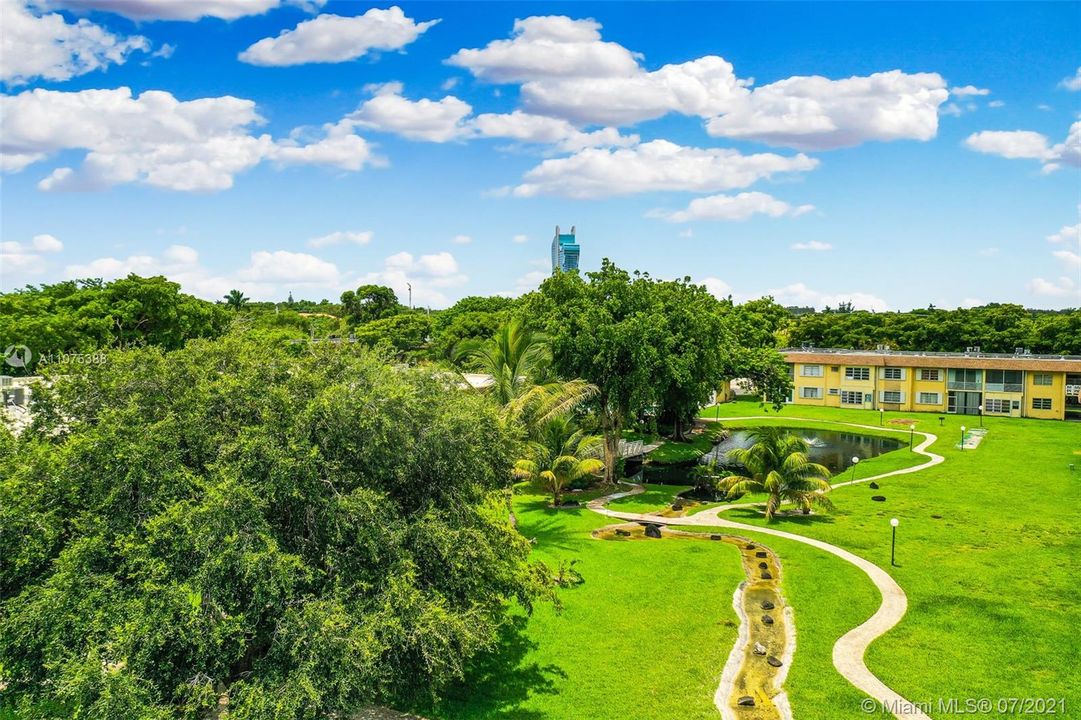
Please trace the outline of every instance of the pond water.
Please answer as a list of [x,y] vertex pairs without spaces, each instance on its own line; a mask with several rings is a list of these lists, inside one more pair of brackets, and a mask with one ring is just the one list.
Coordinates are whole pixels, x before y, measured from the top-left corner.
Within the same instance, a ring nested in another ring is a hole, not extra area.
[[[802,428],[784,428],[808,441],[810,459],[827,467],[835,475],[851,466],[853,457],[857,457],[862,461],[907,446],[907,440],[875,437],[839,431]],[[754,442],[747,430],[736,430],[700,459],[704,463],[715,461],[719,466],[732,465],[725,457],[730,450],[749,447]],[[643,469],[645,482],[677,484],[692,484],[688,477],[693,466],[654,466],[646,465]]]

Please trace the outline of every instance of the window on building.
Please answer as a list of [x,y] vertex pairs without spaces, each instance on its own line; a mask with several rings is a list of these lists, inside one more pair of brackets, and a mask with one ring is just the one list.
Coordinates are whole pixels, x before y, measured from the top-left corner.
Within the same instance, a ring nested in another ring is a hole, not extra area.
[[821,377],[823,373],[821,365],[802,365],[801,372],[802,376],[809,377]]
[[845,367],[845,378],[851,380],[870,380],[870,367]]
[[1037,410],[1052,410],[1052,398],[1032,398],[1032,409]]
[[889,380],[904,380],[904,372],[903,368],[896,368],[888,367],[883,369],[882,378]]
[[1049,386],[1053,384],[1053,377],[1051,373],[1033,373],[1033,384],[1040,386]]
[[830,388],[828,392],[829,392],[830,395],[838,395],[841,391],[837,388]]
[[977,390],[981,389],[982,383],[982,371],[971,369],[950,369],[948,372],[948,380],[951,385],[951,389],[970,390]]
[[819,399],[822,397],[821,388],[815,387],[800,387],[800,397],[807,399]]
[[986,390],[990,391],[1019,392],[1023,391],[1022,380],[1022,372],[1019,370],[986,370],[985,375]]
[[925,381],[940,381],[941,378],[940,369],[921,369],[920,372],[919,379]]
[[889,404],[899,404],[903,402],[904,394],[899,391],[883,391],[881,394],[881,402]]
[[1011,407],[1011,402],[1006,399],[986,399],[984,402],[984,413],[1001,414],[1009,414]]
[[864,394],[860,391],[841,391],[840,396],[840,402],[844,405],[863,405],[864,401]]
[[836,373],[839,372],[839,366],[831,366],[831,371]]
[[937,405],[941,404],[941,394],[934,392],[918,392],[917,402],[918,404],[933,405]]

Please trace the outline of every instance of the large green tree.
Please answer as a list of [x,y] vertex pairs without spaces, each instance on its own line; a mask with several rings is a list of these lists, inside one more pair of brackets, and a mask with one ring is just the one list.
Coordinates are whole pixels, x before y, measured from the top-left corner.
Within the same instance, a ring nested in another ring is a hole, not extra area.
[[345,291],[341,296],[341,304],[351,324],[359,325],[373,321],[388,318],[402,311],[403,307],[399,302],[394,290],[385,286],[368,284],[358,287],[356,291]]
[[461,675],[469,659],[493,647],[510,600],[527,607],[549,593],[550,571],[529,562],[529,543],[511,528],[498,496],[518,451],[514,434],[493,404],[433,373],[398,369],[356,345],[304,344],[298,357],[237,334],[217,341],[195,341],[175,352],[148,347],[111,352],[105,365],[76,368],[39,389],[34,424],[17,439],[0,438],[5,470],[0,488],[0,683],[18,717],[141,719],[228,717],[248,720],[347,717],[365,703],[428,696]]

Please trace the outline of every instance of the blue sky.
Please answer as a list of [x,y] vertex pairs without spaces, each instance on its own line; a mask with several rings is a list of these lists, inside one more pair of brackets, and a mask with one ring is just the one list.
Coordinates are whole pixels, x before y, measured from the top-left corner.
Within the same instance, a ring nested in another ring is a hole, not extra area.
[[598,267],[602,256],[660,277],[690,276],[716,293],[746,299],[770,293],[786,304],[835,304],[846,299],[873,310],[1009,302],[1048,308],[1081,306],[1081,5],[1074,3],[794,3],[406,3],[390,5],[310,0],[5,0],[2,52],[2,289],[72,277],[165,273],[194,294],[215,299],[234,286],[259,299],[332,297],[365,281],[389,284],[403,297],[410,282],[417,304],[442,307],[467,294],[523,293],[545,277],[554,225],[577,227],[584,270]]

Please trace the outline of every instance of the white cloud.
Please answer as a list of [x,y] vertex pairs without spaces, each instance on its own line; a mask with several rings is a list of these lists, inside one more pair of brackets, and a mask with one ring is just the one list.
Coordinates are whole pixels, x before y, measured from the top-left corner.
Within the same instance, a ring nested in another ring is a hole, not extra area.
[[194,21],[204,17],[210,17],[229,20],[251,15],[258,15],[283,5],[295,5],[310,11],[322,6],[326,0],[42,0],[41,4],[81,12],[96,10],[116,13],[135,20],[173,20]]
[[80,168],[60,167],[37,185],[42,190],[91,190],[133,182],[182,191],[222,190],[232,186],[235,175],[269,159],[283,165],[318,164],[353,170],[380,163],[364,139],[352,134],[351,126],[344,122],[324,125],[322,139],[302,144],[299,129],[289,138],[276,141],[268,134],[254,135],[250,130],[263,122],[253,101],[229,96],[182,101],[165,91],[147,91],[134,98],[129,88],[65,92],[37,89],[12,96],[0,96],[0,112],[4,117],[4,131],[0,146],[3,170],[16,171],[64,150],[87,150]]
[[444,92],[448,92],[455,88],[460,82],[461,78],[459,77],[450,77],[441,83],[440,87]]
[[1053,172],[1063,165],[1081,168],[1081,122],[1075,122],[1071,126],[1064,142],[1052,145],[1048,137],[1038,132],[1022,130],[1008,131],[983,131],[972,134],[965,141],[965,145],[971,149],[982,153],[998,155],[1010,159],[1037,159],[1043,164],[1043,173]]
[[1000,100],[993,100],[988,103],[988,107],[993,108],[999,108],[1005,106],[1005,102]]
[[831,250],[833,246],[831,244],[815,240],[805,242],[799,242],[792,245],[791,248],[797,251],[827,251]]
[[836,307],[843,303],[850,302],[855,309],[881,311],[889,310],[889,305],[882,298],[866,292],[832,293],[826,293],[809,288],[806,284],[801,282],[769,290],[764,294],[773,296],[779,304],[788,305],[813,306],[817,308]]
[[706,277],[697,284],[703,285],[708,292],[718,299],[723,300],[733,294],[733,289],[728,283],[715,277]]
[[374,51],[390,51],[403,49],[440,20],[434,20],[418,23],[405,15],[401,8],[394,6],[386,10],[374,8],[359,16],[345,17],[332,14],[324,14],[300,23],[292,30],[283,30],[278,36],[261,39],[239,54],[238,59],[249,64],[267,66],[286,66],[310,63],[337,63],[356,59]]
[[978,254],[983,257],[993,257],[999,254],[1000,249],[996,247],[987,247],[979,250]]
[[1052,255],[1069,269],[1081,270],[1081,254],[1068,250],[1060,250],[1052,252]]
[[437,101],[426,99],[412,101],[402,97],[400,83],[390,83],[378,88],[376,96],[364,102],[355,112],[347,116],[350,121],[362,127],[398,134],[408,139],[435,142],[444,142],[464,137],[470,133],[464,121],[472,113],[472,108],[468,103],[449,95]]
[[1041,277],[1035,278],[1028,283],[1028,289],[1033,295],[1063,298],[1081,298],[1081,288],[1076,281],[1069,277],[1063,276],[1051,281]]
[[679,237],[684,238],[692,238],[695,234],[693,228],[686,228],[679,233]]
[[6,241],[0,242],[0,265],[3,269],[2,275],[9,275],[4,285],[13,286],[13,278],[39,274],[45,271],[48,265],[45,255],[57,253],[63,251],[63,243],[54,236],[47,234],[40,234],[33,237],[29,243],[22,243],[14,241]]
[[514,291],[502,293],[502,294],[510,297],[516,297],[531,291],[535,290],[547,279],[551,276],[551,271],[547,270],[537,270],[528,272],[516,278]]
[[512,237],[512,242],[519,244],[523,244],[528,242],[528,236],[523,234],[517,234]]
[[971,308],[980,307],[986,304],[984,300],[977,298],[967,297],[962,299],[960,303],[960,307],[968,309]]
[[591,19],[576,20],[563,16],[537,16],[515,20],[511,40],[494,40],[482,49],[461,49],[447,60],[448,64],[469,69],[478,79],[500,83],[526,81],[542,77],[551,78],[579,77],[586,75],[594,77],[615,77],[633,75],[638,69],[637,56],[616,43],[600,41],[600,24]]
[[461,272],[454,256],[448,252],[444,252],[416,257],[408,252],[403,251],[385,258],[383,270],[362,275],[358,280],[359,284],[378,284],[390,287],[401,297],[407,297],[411,285],[415,305],[442,307],[448,305],[448,299],[443,290],[463,285],[468,282],[468,277]]
[[1063,226],[1057,233],[1047,236],[1047,240],[1054,243],[1066,242],[1067,243],[1081,243],[1081,223],[1071,226]]
[[469,124],[480,136],[492,138],[508,138],[521,142],[551,144],[566,152],[572,152],[589,147],[610,146],[625,146],[637,144],[640,138],[636,135],[622,136],[617,128],[609,127],[590,132],[583,132],[566,120],[527,113],[517,110],[506,114],[480,114]]
[[1070,91],[1077,91],[1081,90],[1081,67],[1079,67],[1073,76],[1065,78],[1060,82],[1060,86]]
[[655,210],[649,212],[646,216],[662,218],[670,222],[686,222],[700,220],[742,221],[759,214],[774,217],[801,215],[814,209],[812,205],[793,206],[770,195],[759,192],[745,192],[734,195],[715,195],[692,200],[686,209],[674,212]]
[[469,235],[460,234],[456,235],[452,238],[452,243],[463,245],[472,243],[472,239]]
[[108,280],[124,277],[131,273],[146,276],[162,275],[180,284],[184,291],[206,299],[218,300],[231,289],[239,289],[255,300],[268,300],[284,296],[291,289],[309,289],[315,291],[338,292],[347,281],[334,265],[309,254],[284,251],[256,251],[251,253],[249,263],[245,266],[230,272],[218,273],[209,270],[201,264],[199,254],[192,246],[174,245],[167,248],[158,256],[143,254],[121,258],[111,257],[100,257],[83,264],[71,264],[66,267],[64,273],[67,278],[100,278]]
[[315,248],[319,248],[336,245],[345,244],[366,245],[370,242],[374,235],[372,231],[336,231],[325,235],[309,239],[307,242],[308,246]]
[[742,102],[723,115],[707,121],[707,130],[711,135],[755,140],[770,144],[809,150],[826,150],[853,146],[869,141],[889,141],[901,139],[930,140],[937,134],[938,108],[948,97],[944,80],[936,73],[908,74],[894,70],[861,77],[833,80],[818,76],[790,78],[757,88]]
[[979,88],[972,85],[963,86],[950,88],[950,94],[960,97],[979,96],[984,96],[989,95],[991,91],[985,88]]
[[522,198],[545,194],[579,198],[594,198],[654,191],[681,191],[710,192],[748,186],[759,180],[783,173],[808,171],[816,167],[819,162],[802,154],[786,157],[770,153],[743,155],[735,150],[718,148],[704,149],[682,146],[663,140],[656,140],[633,147],[613,150],[592,148],[583,150],[565,158],[548,159],[526,173],[524,182],[513,189],[513,194]]
[[0,4],[0,19],[5,27],[0,34],[0,80],[11,85],[23,84],[38,78],[54,81],[62,81],[116,64],[123,64],[133,51],[148,52],[150,47],[149,41],[143,36],[120,37],[85,19],[79,19],[70,25],[59,12],[36,16],[19,0],[6,0]]

